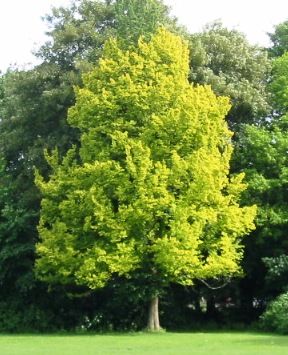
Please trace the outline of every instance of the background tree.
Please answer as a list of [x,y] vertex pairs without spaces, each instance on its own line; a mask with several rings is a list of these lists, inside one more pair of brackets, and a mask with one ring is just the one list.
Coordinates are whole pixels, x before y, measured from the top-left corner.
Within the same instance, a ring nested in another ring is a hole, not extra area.
[[[252,309],[253,298],[264,301],[275,297],[284,287],[281,277],[276,282],[275,262],[279,264],[279,271],[284,261],[287,248],[287,240],[286,236],[287,224],[287,153],[288,146],[287,133],[287,83],[288,74],[287,70],[288,58],[286,54],[274,60],[271,79],[269,86],[274,107],[273,114],[263,125],[246,125],[240,134],[234,157],[234,163],[235,169],[245,171],[246,176],[249,187],[246,192],[245,200],[256,203],[259,207],[256,222],[255,238],[247,239],[246,255],[244,259],[245,263],[246,277],[241,287],[240,298],[246,297],[248,303]],[[266,268],[262,258],[266,259],[266,264],[271,270],[265,283]]]
[[69,8],[54,8],[51,15],[48,15],[44,18],[51,29],[46,34],[51,38],[40,49],[40,50],[35,54],[45,61],[59,65],[63,70],[78,68],[82,70],[86,70],[90,68],[90,63],[94,64],[98,60],[103,48],[104,42],[112,36],[117,37],[122,41],[122,45],[128,47],[136,43],[140,35],[144,35],[148,39],[150,35],[154,33],[156,29],[159,25],[163,25],[177,31],[179,27],[176,22],[169,14],[169,10],[161,0],[113,0],[75,0]]
[[[235,155],[234,159],[242,168],[245,172],[247,181],[249,185],[245,199],[245,201],[250,201],[257,204],[259,208],[256,223],[257,227],[254,238],[247,239],[245,263],[246,277],[243,283],[243,295],[252,308],[253,297],[264,300],[269,294],[264,282],[265,270],[262,258],[265,257],[279,256],[287,247],[286,233],[287,223],[287,184],[285,176],[285,172],[287,165],[286,153],[287,149],[287,123],[274,123],[272,128],[262,128],[255,126],[247,126],[240,139],[238,144],[241,144],[241,153]],[[270,291],[275,292],[275,285],[269,285]],[[259,275],[259,270],[263,271]]]
[[270,63],[267,57],[267,53],[261,48],[250,44],[242,33],[235,30],[229,30],[217,22],[206,27],[203,32],[192,34],[190,38],[191,43],[190,76],[190,81],[202,84],[209,84],[216,94],[227,96],[231,99],[232,107],[228,114],[227,118],[231,128],[235,131],[239,130],[241,124],[246,123],[255,123],[265,117],[269,111],[268,97],[266,85],[270,71]]
[[[60,84],[59,78],[64,79],[54,66],[49,67],[44,65],[30,71],[8,72],[2,77],[3,83],[3,94],[1,104],[1,111],[0,134],[1,138],[0,155],[5,165],[1,172],[1,180],[7,192],[0,208],[1,224],[0,232],[1,246],[1,256],[0,263],[2,272],[1,277],[1,313],[4,317],[0,319],[1,326],[3,321],[10,330],[14,330],[27,321],[27,316],[18,313],[28,313],[28,308],[32,303],[34,308],[28,318],[30,318],[28,327],[35,327],[35,319],[40,318],[37,308],[41,299],[40,294],[44,295],[44,287],[35,281],[33,269],[35,250],[35,243],[38,238],[37,226],[38,222],[40,198],[39,193],[34,184],[34,168],[35,164],[45,175],[48,170],[43,153],[43,147],[50,148],[58,146],[61,153],[66,151],[72,142],[76,140],[77,134],[70,127],[66,125],[64,119],[67,106],[72,104],[74,96],[71,89],[67,91],[67,84],[68,78]],[[9,308],[10,316],[4,316]],[[43,320],[46,326],[45,316],[42,311]],[[11,324],[8,324],[7,319],[11,319]],[[45,296],[48,303],[49,296]],[[15,317],[11,316],[14,311]],[[24,306],[29,302],[29,306]]]
[[84,89],[77,89],[76,104],[69,112],[69,123],[81,130],[80,164],[74,157],[75,149],[71,150],[60,164],[56,153],[48,158],[53,171],[48,182],[38,177],[38,185],[44,195],[39,229],[41,240],[37,247],[39,257],[36,266],[39,277],[49,282],[76,283],[94,289],[103,287],[115,274],[129,278],[135,271],[142,273],[150,291],[150,310],[148,328],[159,330],[158,297],[169,282],[192,284],[194,279],[228,277],[239,272],[239,261],[242,255],[240,241],[242,235],[253,229],[254,207],[240,207],[238,203],[239,194],[244,188],[241,174],[229,180],[229,162],[232,151],[230,140],[231,134],[223,118],[230,107],[227,98],[217,98],[208,87],[191,87],[188,82],[188,51],[181,39],[163,30],[159,30],[149,43],[140,40],[137,49],[124,52],[114,40],[108,42],[99,66],[84,77]]
[[114,36],[117,36],[121,41],[122,47],[127,46],[128,48],[132,44],[136,44],[140,36],[144,36],[148,41],[159,26],[164,26],[171,31],[185,34],[184,28],[181,28],[177,23],[176,19],[169,15],[169,8],[164,4],[162,0],[148,0],[144,1],[138,0],[119,0],[114,2],[115,6],[115,27]]
[[283,55],[288,49],[288,22],[287,20],[275,26],[274,32],[269,34],[270,39],[272,43],[272,45],[268,50],[269,53],[271,57],[279,57]]
[[288,112],[288,51],[281,56],[281,57],[274,59],[273,64],[273,69],[271,78],[271,82],[269,85],[269,89],[270,89],[273,102],[274,116],[280,116]]

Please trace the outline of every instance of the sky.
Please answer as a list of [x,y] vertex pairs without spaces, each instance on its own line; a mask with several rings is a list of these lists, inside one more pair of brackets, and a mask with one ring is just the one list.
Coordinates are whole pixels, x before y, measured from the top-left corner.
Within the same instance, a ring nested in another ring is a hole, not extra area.
[[[251,43],[265,46],[269,46],[269,39],[266,33],[273,32],[274,26],[288,19],[288,0],[172,0],[164,0],[164,2],[171,7],[171,14],[177,17],[180,23],[186,26],[190,32],[195,32],[199,31],[208,23],[218,19],[222,20],[223,24],[229,28],[234,28],[244,33]],[[4,72],[11,65],[16,65],[22,68],[28,68],[30,63],[36,63],[32,51],[37,49],[46,40],[45,33],[47,29],[45,23],[40,19],[47,13],[49,13],[52,6],[68,6],[71,0],[2,0],[0,3],[0,71]]]

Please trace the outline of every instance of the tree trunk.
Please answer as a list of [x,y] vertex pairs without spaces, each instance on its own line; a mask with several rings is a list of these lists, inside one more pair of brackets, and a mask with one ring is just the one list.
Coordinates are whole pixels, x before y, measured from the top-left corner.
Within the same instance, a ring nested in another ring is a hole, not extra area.
[[159,312],[158,308],[159,300],[158,296],[153,296],[150,302],[149,311],[148,325],[147,328],[150,331],[157,331],[161,330],[159,319]]
[[206,298],[207,304],[206,315],[209,317],[213,318],[217,313],[215,299],[215,297],[211,295],[208,295]]

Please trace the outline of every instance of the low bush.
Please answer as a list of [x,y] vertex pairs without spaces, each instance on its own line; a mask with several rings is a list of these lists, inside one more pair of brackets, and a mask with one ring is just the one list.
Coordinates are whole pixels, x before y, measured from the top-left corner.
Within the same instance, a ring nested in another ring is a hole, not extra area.
[[266,310],[260,318],[260,324],[261,328],[265,330],[272,331],[282,334],[288,334],[288,292],[282,294],[269,304]]

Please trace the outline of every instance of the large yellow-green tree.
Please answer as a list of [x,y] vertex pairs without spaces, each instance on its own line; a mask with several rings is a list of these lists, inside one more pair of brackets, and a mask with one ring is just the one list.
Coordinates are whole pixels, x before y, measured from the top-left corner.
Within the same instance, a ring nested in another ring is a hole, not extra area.
[[106,43],[103,56],[96,68],[83,76],[84,88],[76,88],[76,104],[69,111],[69,123],[81,130],[81,145],[79,151],[72,149],[60,163],[56,152],[47,157],[53,170],[48,181],[37,175],[37,183],[43,195],[39,231],[41,239],[37,247],[38,258],[36,268],[38,276],[46,282],[84,285],[93,290],[105,286],[114,275],[130,278],[135,270],[141,270],[150,289],[150,304],[148,328],[159,330],[158,298],[163,288],[170,282],[192,285],[194,279],[204,279],[237,274],[242,254],[241,237],[254,228],[255,207],[239,207],[239,195],[246,188],[242,182],[243,174],[229,178],[229,162],[232,152],[231,135],[224,118],[230,107],[228,98],[215,96],[210,87],[189,85],[188,79],[188,50],[186,44],[178,37],[160,28],[148,43],[140,39],[137,47],[124,51],[114,39]]

